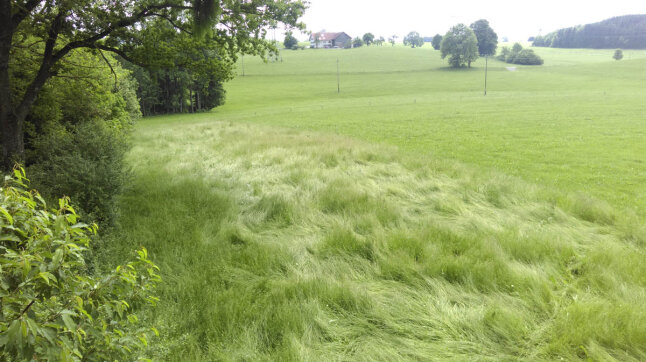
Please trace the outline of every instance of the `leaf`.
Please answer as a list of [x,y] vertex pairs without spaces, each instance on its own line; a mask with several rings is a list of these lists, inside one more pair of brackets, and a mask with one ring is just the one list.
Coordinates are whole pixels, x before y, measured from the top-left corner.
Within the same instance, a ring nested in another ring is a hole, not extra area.
[[73,319],[68,314],[64,314],[61,316],[64,323],[68,330],[73,331],[76,329],[76,325]]
[[13,225],[14,221],[13,222],[13,218],[7,211],[7,210],[2,207],[0,207],[0,213],[6,218],[9,223],[9,224]]

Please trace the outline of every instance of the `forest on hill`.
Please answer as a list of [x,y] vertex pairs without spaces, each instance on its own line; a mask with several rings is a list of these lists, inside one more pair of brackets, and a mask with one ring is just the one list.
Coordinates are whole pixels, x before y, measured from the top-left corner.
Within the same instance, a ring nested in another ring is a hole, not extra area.
[[607,49],[617,48],[628,49],[646,49],[646,15],[627,15],[625,16],[615,17],[596,23],[566,28],[561,29],[542,36],[537,36],[532,44],[535,46],[543,47],[566,48],[584,48]]

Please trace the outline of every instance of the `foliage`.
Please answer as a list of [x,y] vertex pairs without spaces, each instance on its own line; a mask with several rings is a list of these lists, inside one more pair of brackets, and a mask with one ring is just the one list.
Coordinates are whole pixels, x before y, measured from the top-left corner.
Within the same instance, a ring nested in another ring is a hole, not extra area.
[[[80,214],[98,221],[101,226],[109,225],[116,214],[115,199],[125,179],[122,158],[127,148],[126,136],[133,121],[141,116],[136,92],[137,86],[129,71],[120,66],[119,62],[110,54],[103,55],[110,65],[98,54],[80,48],[69,54],[57,76],[53,77],[43,89],[26,120],[26,164],[34,185],[51,201],[62,195],[72,196],[80,205]],[[19,75],[37,71],[30,55],[30,49],[15,49],[21,56],[12,69],[12,74],[16,80],[23,79]],[[16,93],[22,92],[26,83],[15,81]]]
[[89,275],[83,255],[89,246],[91,235],[96,234],[96,226],[83,224],[67,198],[59,199],[57,209],[48,210],[44,200],[36,191],[27,191],[24,171],[15,169],[14,178],[7,177],[0,193],[0,227],[2,231],[2,241],[0,241],[2,276],[0,285],[2,305],[0,316],[0,354],[3,360],[86,360],[95,361],[132,357],[133,351],[147,345],[149,337],[158,331],[140,324],[140,310],[156,304],[157,298],[152,295],[153,289],[161,279],[156,273],[158,269],[148,258],[146,249],[139,250],[135,261],[118,267],[105,275]]
[[379,37],[379,38],[374,41],[375,45],[379,46],[383,46],[383,45],[385,42],[385,38],[382,36]]
[[112,225],[118,213],[116,199],[127,180],[127,174],[123,160],[125,153],[129,148],[125,132],[99,121],[89,121],[73,125],[52,124],[32,139],[33,150],[29,152],[28,159],[34,161],[27,167],[34,186],[42,190],[47,200],[55,200],[57,195],[67,195],[77,202],[83,217],[95,220],[102,226]]
[[294,37],[292,32],[290,31],[289,31],[285,33],[285,38],[283,42],[284,45],[286,49],[295,49],[298,45],[298,40]]
[[618,60],[624,59],[623,58],[623,51],[620,49],[616,49],[613,55],[613,59]]
[[403,40],[404,45],[410,46],[413,48],[417,47],[421,47],[425,44],[423,39],[418,32],[414,31],[412,31],[406,35]]
[[472,62],[478,58],[478,44],[477,39],[474,33],[470,28],[463,24],[458,24],[450,29],[442,39],[440,50],[442,59],[449,57],[449,64],[454,68],[467,66],[470,67]]
[[646,49],[646,15],[627,15],[625,16],[615,17],[596,23],[561,29],[545,35],[536,37],[533,43],[534,46],[561,48],[580,48],[611,49],[619,47],[625,49]]
[[375,36],[371,33],[365,33],[362,37],[362,39],[365,45],[369,46],[373,43]]
[[474,32],[476,36],[478,44],[478,51],[480,56],[491,56],[495,54],[498,41],[498,37],[497,35],[490,26],[488,21],[484,19],[480,19],[469,26]]
[[[222,58],[225,63],[235,61],[238,54],[264,54],[276,50],[275,45],[265,39],[267,29],[281,22],[288,27],[304,27],[298,20],[305,10],[305,4],[299,0],[277,0],[230,1],[216,2],[212,0],[163,0],[140,1],[130,0],[107,4],[103,2],[71,1],[47,3],[36,1],[7,0],[0,3],[0,119],[3,151],[3,167],[9,170],[15,161],[24,162],[24,122],[38,97],[50,78],[61,70],[69,54],[76,49],[112,52],[134,63],[151,67],[173,66],[179,54],[186,51],[186,47],[178,46],[166,47],[147,38],[150,34],[147,29],[165,24],[158,33],[170,37],[173,42],[177,37],[183,45],[193,46],[188,57],[202,49],[200,41],[210,42],[208,49],[217,48],[218,54],[208,54],[215,58]],[[16,63],[15,50],[37,44],[31,56],[37,72],[21,74],[22,78],[16,79],[13,75],[18,74],[22,69],[13,69]],[[219,68],[220,74],[215,74],[207,66],[201,74],[211,75],[206,83],[214,78],[225,79],[231,76],[226,67]],[[22,92],[12,93],[13,83],[22,81],[27,85]],[[181,35],[192,34],[196,42],[185,41]]]
[[352,40],[352,44],[353,48],[355,48],[360,47],[364,45],[364,43],[362,39],[358,37],[356,37]]
[[432,45],[435,50],[440,50],[442,38],[443,38],[442,35],[438,34],[437,34],[433,37],[432,41]]
[[543,59],[539,56],[531,49],[523,49],[522,45],[516,42],[511,49],[505,46],[501,50],[500,54],[496,58],[499,60],[504,61],[511,64],[528,65],[541,65],[544,63]]

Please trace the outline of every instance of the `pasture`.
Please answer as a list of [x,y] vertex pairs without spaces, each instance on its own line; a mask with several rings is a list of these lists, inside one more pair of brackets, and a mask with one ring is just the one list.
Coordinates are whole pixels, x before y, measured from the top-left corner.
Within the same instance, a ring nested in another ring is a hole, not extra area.
[[[137,246],[144,245],[162,271],[161,302],[150,318],[162,334],[147,353],[159,360],[408,360],[412,359],[547,360],[559,359],[634,360],[646,359],[646,227],[646,122],[646,52],[625,51],[625,60],[614,62],[611,51],[537,49],[546,65],[508,71],[505,63],[489,60],[489,94],[483,97],[483,60],[477,61],[472,69],[450,70],[434,50],[389,47],[348,50],[282,51],[282,62],[267,63],[245,57],[245,75],[228,84],[227,104],[209,113],[147,118],[137,124],[128,161],[133,171],[131,185],[122,196],[120,224],[103,250],[108,260],[117,260]],[[340,67],[341,92],[337,94],[336,58]]]

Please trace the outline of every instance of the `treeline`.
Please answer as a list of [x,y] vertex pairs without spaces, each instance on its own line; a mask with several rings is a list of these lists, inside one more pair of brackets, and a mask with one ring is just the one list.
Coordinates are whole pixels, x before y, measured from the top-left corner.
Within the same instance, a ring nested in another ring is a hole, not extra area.
[[616,17],[596,23],[561,29],[543,36],[537,36],[534,41],[532,46],[562,48],[584,48],[607,49],[621,48],[626,49],[646,49],[646,15],[628,15],[626,16]]

